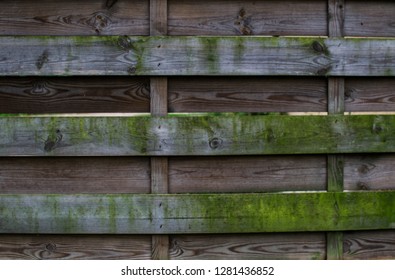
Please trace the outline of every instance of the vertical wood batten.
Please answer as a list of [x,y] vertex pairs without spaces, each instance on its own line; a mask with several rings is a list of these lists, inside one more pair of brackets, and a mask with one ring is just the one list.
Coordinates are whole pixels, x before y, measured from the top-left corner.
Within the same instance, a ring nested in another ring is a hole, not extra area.
[[[163,116],[167,115],[168,109],[167,94],[168,96],[168,81],[167,77],[152,77],[150,80],[151,104],[151,115],[156,116]],[[168,157],[151,157],[151,193],[163,194],[168,193]],[[150,0],[150,35],[153,36],[167,35],[167,10],[168,12],[167,4],[168,0]],[[169,259],[169,235],[152,235],[152,259],[158,260]]]
[[[344,187],[344,161],[342,155],[328,155],[327,162],[327,191],[330,192],[343,191]],[[344,0],[328,0],[328,37],[344,37]],[[344,78],[328,78],[328,114],[343,114],[345,109],[344,102],[344,95],[345,91],[344,82]],[[327,232],[327,259],[333,260],[342,259],[343,253],[343,232]]]

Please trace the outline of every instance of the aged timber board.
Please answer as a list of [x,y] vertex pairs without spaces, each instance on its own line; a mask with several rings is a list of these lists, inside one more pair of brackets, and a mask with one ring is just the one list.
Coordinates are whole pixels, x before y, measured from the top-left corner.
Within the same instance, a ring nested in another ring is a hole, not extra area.
[[154,36],[150,37],[134,36],[72,36],[68,37],[34,36],[2,36],[0,40],[0,73],[5,76],[46,75],[164,75],[273,75],[322,76],[395,76],[395,39],[357,39],[353,38],[343,39],[329,39],[305,37],[292,38],[280,37],[222,37]]
[[166,195],[48,195],[0,195],[0,233],[109,233],[128,234],[211,233],[316,231],[379,229],[388,229],[395,228],[395,191],[381,192],[337,192],[257,194],[222,194]]
[[242,155],[350,153],[395,152],[395,115],[323,116],[297,116],[226,114],[216,115],[173,115],[165,117],[136,116],[131,117],[0,117],[0,156],[108,156],[125,155],[148,156],[205,155]]

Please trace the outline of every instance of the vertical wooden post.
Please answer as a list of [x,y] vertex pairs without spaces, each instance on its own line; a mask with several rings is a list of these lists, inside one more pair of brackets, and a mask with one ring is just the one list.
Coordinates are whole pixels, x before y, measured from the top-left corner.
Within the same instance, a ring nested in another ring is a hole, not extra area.
[[[327,188],[328,192],[343,191],[344,187],[344,170],[343,155],[328,155],[327,162],[327,171],[328,177]],[[328,33],[329,37],[342,37],[344,28],[344,0],[328,0]],[[344,78],[334,78],[328,77],[328,114],[344,114]],[[342,259],[343,255],[343,232],[329,232],[327,235],[327,259]]]
[[[152,77],[150,80],[151,104],[151,115],[156,116],[164,116],[168,113],[167,96],[167,77]],[[168,193],[168,161],[167,157],[151,157],[151,193],[156,193],[161,194]],[[167,35],[167,0],[150,0],[150,35],[154,36],[157,35]],[[152,235],[152,259],[158,260],[169,259],[169,235]]]

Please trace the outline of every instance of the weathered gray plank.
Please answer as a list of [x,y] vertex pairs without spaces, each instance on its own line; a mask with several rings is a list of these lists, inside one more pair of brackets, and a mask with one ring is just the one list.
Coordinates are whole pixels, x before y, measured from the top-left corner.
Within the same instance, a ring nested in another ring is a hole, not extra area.
[[48,193],[57,194],[66,193],[70,194],[83,193],[150,193],[150,179],[149,158],[127,157],[81,157],[53,158],[49,157],[43,158],[38,157],[36,158],[0,158],[0,193],[18,194],[43,194]]
[[133,35],[148,35],[149,29],[149,9],[148,0],[119,1],[117,0],[63,0],[57,1],[47,0],[43,0],[38,3],[28,0],[1,0],[0,21],[0,35],[122,35],[126,34]]
[[300,0],[296,1],[288,0],[277,1],[273,0],[263,1],[218,0],[212,1],[206,1],[203,5],[201,1],[187,0],[179,1],[177,0],[169,0],[169,35],[272,35],[276,36],[283,35],[327,35],[326,24],[326,1],[308,0]]
[[56,113],[113,113],[149,112],[150,101],[149,78],[114,77],[44,77],[37,78],[31,77],[27,78],[21,77],[6,78],[2,77],[0,80],[0,112],[10,114],[29,113],[33,114]]
[[129,194],[115,195],[0,195],[0,233],[70,233],[165,234],[188,233],[240,233],[269,232],[326,231],[376,229],[393,229],[395,225],[395,191],[379,192],[290,193],[254,194],[235,194],[153,195],[133,195]]
[[395,154],[383,154],[381,155],[347,155],[345,158],[345,189],[350,190],[384,190],[395,189]]
[[395,39],[330,39],[308,38],[244,37],[130,37],[123,36],[59,37],[44,37],[2,37],[0,41],[0,75],[170,75],[275,75],[342,76],[346,75],[359,76],[395,76]]
[[180,115],[164,117],[137,116],[133,117],[0,117],[0,156],[56,156],[149,155],[153,156],[202,155],[228,155],[295,154],[350,153],[395,152],[395,115],[319,116],[282,116],[230,114],[221,114],[217,115]]
[[345,87],[345,111],[354,112],[358,111],[363,112],[368,112],[395,111],[395,98],[394,94],[395,82],[395,78],[384,78],[380,77],[365,79],[367,78],[353,78],[346,78]]
[[325,156],[267,156],[263,157],[257,156],[231,157],[227,157],[172,157],[169,161],[169,185],[171,193],[180,193],[235,192],[239,193],[246,192],[294,191],[326,190],[326,165]]
[[151,241],[149,236],[104,235],[37,235],[2,235],[0,241],[0,259],[5,260],[77,260],[97,260],[144,259],[150,259],[150,249]]
[[363,260],[374,259],[395,259],[395,230],[388,230],[384,231],[364,231],[346,232],[344,235],[344,259],[359,259]]
[[169,80],[169,110],[172,112],[323,112],[327,110],[327,91],[326,79],[322,78],[298,77],[300,78],[288,77],[217,77],[171,77]]
[[283,233],[269,234],[265,234],[211,235],[175,235],[171,237],[170,258],[174,260],[180,260],[223,259],[227,260],[232,259],[238,260],[242,259],[246,260],[251,259],[256,260],[261,259],[274,260],[272,259],[286,260],[309,259],[325,259],[325,235],[322,233]]
[[345,36],[372,37],[376,36],[389,37],[395,36],[395,6],[393,1],[389,0],[370,1],[354,0],[347,0],[345,8],[345,22],[344,24]]

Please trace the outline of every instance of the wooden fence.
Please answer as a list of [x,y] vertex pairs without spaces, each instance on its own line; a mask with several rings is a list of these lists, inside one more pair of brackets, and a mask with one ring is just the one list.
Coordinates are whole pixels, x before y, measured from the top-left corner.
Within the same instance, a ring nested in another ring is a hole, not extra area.
[[234,0],[84,0],[52,1],[4,0],[0,12],[0,207],[0,259],[362,259],[395,258],[395,5],[394,1],[328,0],[238,1]]

